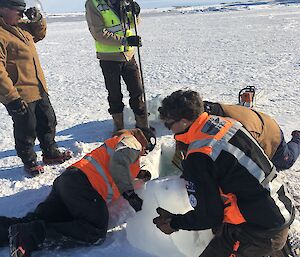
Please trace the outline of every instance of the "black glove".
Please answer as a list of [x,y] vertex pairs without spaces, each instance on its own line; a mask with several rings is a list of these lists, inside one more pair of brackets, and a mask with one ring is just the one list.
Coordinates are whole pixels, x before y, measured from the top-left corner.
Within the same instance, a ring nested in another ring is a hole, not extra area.
[[140,47],[142,46],[141,37],[139,36],[130,36],[126,38],[126,44],[129,46],[135,46]]
[[27,105],[25,101],[20,98],[17,99],[10,102],[6,105],[7,108],[11,113],[21,115],[25,115],[27,112]]
[[151,178],[151,173],[147,170],[141,169],[138,174],[136,178],[143,180],[145,182],[149,181]]
[[25,11],[25,15],[27,16],[29,20],[34,22],[39,21],[42,17],[42,15],[39,10],[36,7],[32,7],[30,8]]
[[132,7],[132,11],[133,15],[138,16],[140,13],[141,9],[138,3],[137,2],[133,2],[131,5]]
[[178,231],[178,229],[175,229],[171,227],[170,223],[172,219],[173,214],[169,212],[162,208],[158,207],[156,210],[157,212],[160,216],[157,217],[153,219],[153,222],[156,226],[159,229],[164,233],[168,235],[172,234],[174,232]]
[[140,198],[139,197],[134,191],[135,190],[129,190],[127,191],[122,194],[123,196],[129,203],[136,212],[140,211],[142,208],[143,200]]
[[140,13],[141,9],[138,3],[132,0],[131,0],[127,1],[127,3],[126,7],[125,7],[127,12],[132,12],[133,15],[138,16]]

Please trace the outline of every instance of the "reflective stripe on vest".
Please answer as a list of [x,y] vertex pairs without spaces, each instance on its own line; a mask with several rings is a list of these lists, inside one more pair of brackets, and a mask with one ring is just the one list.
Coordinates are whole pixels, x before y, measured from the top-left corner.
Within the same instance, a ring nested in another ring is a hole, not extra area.
[[[262,183],[266,180],[266,175],[264,171],[250,158],[242,151],[238,148],[228,142],[235,134],[239,130],[243,130],[241,131],[250,133],[244,129],[240,123],[234,122],[233,124],[226,132],[220,140],[214,138],[204,139],[199,139],[191,143],[189,146],[187,155],[193,152],[201,152],[209,155],[214,162],[217,159],[221,152],[223,150],[233,155],[242,166],[247,168],[247,169],[251,174],[253,176],[261,183],[263,187],[269,190],[269,187],[268,183]],[[275,172],[271,179],[269,176],[270,182],[275,175]],[[270,167],[274,166],[270,161]],[[257,142],[254,139],[253,141],[259,146]]]
[[106,29],[110,32],[115,33],[121,30],[122,30],[122,26],[119,24],[120,25],[116,25],[112,27]]
[[107,200],[105,201],[110,202],[113,198],[113,190],[105,173],[101,165],[91,156],[84,156],[83,160],[84,159],[88,161],[92,163],[91,164],[95,167],[97,171],[104,180],[108,188],[108,193],[106,199],[103,200]]
[[[103,145],[95,149],[90,153],[89,153],[77,162],[71,165],[81,170],[87,177],[94,189],[102,196],[105,201],[109,202],[117,199],[121,195],[110,173],[109,168],[109,163],[112,155],[117,145],[123,138],[127,134],[126,132],[118,137],[116,136],[112,138],[106,140]],[[131,176],[135,179],[140,170],[139,158],[137,161],[131,164],[129,168]]]
[[[256,178],[264,188],[268,190],[270,195],[280,211],[286,222],[289,222],[291,215],[286,206],[285,206],[281,197],[286,197],[291,198],[285,186],[276,174],[277,173],[275,168],[266,155],[265,156],[269,163],[270,170],[268,174],[256,164],[251,158],[247,157],[243,151],[228,142],[236,133],[239,129],[260,148],[263,154],[263,151],[257,142],[250,134],[239,122],[225,118],[210,116],[205,117],[205,114],[202,119],[198,118],[202,126],[194,127],[193,130],[192,138],[189,138],[190,142],[187,154],[188,155],[194,152],[201,152],[211,157],[215,161],[223,150],[235,156],[238,162],[248,170],[250,174]],[[226,205],[226,201],[231,201],[228,206],[225,205],[224,214],[224,221],[229,223],[240,224],[244,218],[240,212],[237,204],[237,200],[235,195],[231,193],[224,195],[221,191],[220,193],[221,197]],[[216,123],[211,128],[205,124],[211,119],[215,119]],[[213,135],[204,133],[208,127],[210,131],[220,131]],[[226,125],[222,119],[233,125],[227,127],[227,129],[223,130]],[[185,135],[176,138],[178,139],[184,139]]]
[[[191,143],[188,148],[187,156],[192,153],[197,152],[201,152],[211,157],[215,161],[219,155],[222,150],[228,150],[228,142],[231,138],[241,126],[241,123],[236,123],[232,120],[228,120],[212,116],[208,116],[203,126],[198,128],[199,131],[195,133],[201,132],[197,135],[195,135],[196,140]],[[220,195],[224,205],[224,215],[223,222],[234,224],[239,224],[247,222],[241,213],[237,204],[237,200],[236,196],[232,193],[224,194],[219,187]]]
[[[129,29],[127,29],[123,31],[123,28],[119,17],[118,16],[110,7],[104,0],[92,0],[94,5],[97,9],[101,15],[104,21],[104,25],[107,30],[121,37],[127,36],[132,36],[133,32]],[[115,45],[111,45],[103,42],[95,41],[96,51],[96,52],[103,53],[115,53],[120,52],[131,51],[135,48],[128,46],[124,47],[121,43],[121,41],[119,46]]]

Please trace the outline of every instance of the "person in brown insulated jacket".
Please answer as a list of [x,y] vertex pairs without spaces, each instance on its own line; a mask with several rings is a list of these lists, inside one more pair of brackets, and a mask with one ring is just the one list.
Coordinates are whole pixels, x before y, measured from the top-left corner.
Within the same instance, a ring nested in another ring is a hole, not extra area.
[[204,101],[204,107],[206,112],[212,115],[216,115],[224,117],[230,117],[240,122],[251,134],[257,141],[264,150],[266,154],[274,164],[277,170],[285,170],[291,168],[299,156],[300,152],[300,131],[296,130],[292,131],[292,138],[287,144],[282,131],[277,122],[268,115],[264,113],[239,105],[234,105]]
[[[36,136],[39,140],[43,155],[43,161],[48,164],[51,163],[60,163],[70,157],[67,153],[59,151],[55,140],[55,128],[57,124],[55,114],[48,97],[48,92],[45,79],[35,46],[35,43],[43,39],[46,33],[46,22],[39,11],[35,8],[30,8],[25,12],[26,5],[24,0],[0,0],[0,100],[5,106],[13,120],[15,144],[17,154],[22,160],[25,170],[34,175],[43,172],[43,167],[37,164],[37,158],[34,148]],[[22,20],[24,12],[28,18],[28,21]]]
[[135,2],[129,2],[118,0],[87,0],[85,5],[86,13],[86,19],[88,24],[89,30],[95,41],[96,51],[97,57],[100,61],[100,65],[104,78],[106,88],[108,92],[109,113],[111,114],[114,122],[114,130],[119,130],[124,128],[123,112],[124,106],[122,101],[123,95],[121,89],[121,76],[123,79],[129,93],[129,104],[134,113],[136,122],[136,127],[143,128],[148,127],[145,104],[143,97],[143,88],[141,80],[140,72],[134,57],[134,50],[133,46],[141,47],[141,38],[133,32],[135,16],[139,21],[140,6]]
[[[208,114],[225,117],[229,117],[238,121],[247,129],[263,149],[265,153],[275,166],[277,170],[285,170],[291,168],[299,156],[300,152],[300,131],[296,130],[292,132],[292,138],[287,144],[282,131],[277,122],[267,114],[243,106],[204,101],[204,109]],[[176,142],[176,151],[172,162],[178,167],[181,168],[181,163],[186,147],[182,142]]]

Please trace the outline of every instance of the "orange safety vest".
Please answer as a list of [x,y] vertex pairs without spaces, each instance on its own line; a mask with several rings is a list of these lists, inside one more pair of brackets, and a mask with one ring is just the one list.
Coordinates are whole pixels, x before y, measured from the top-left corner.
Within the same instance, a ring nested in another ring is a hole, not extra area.
[[[191,126],[188,133],[176,135],[175,139],[189,145],[186,157],[191,153],[200,152],[210,156],[214,155],[214,158],[221,153],[215,150],[213,146],[216,142],[221,140],[227,133],[231,133],[238,129],[233,125],[241,124],[234,120],[227,118],[209,115],[205,111]],[[221,198],[224,204],[224,215],[223,222],[234,224],[240,224],[246,222],[245,218],[244,218],[239,209],[236,196],[232,193],[228,193],[226,194],[222,192],[221,188],[219,188]],[[209,131],[210,129],[211,133],[203,132],[204,131]]]
[[[103,198],[106,202],[110,202],[115,200],[120,197],[120,193],[112,177],[109,169],[109,165],[110,159],[118,143],[122,140],[124,136],[130,134],[125,132],[125,133],[119,136],[115,136],[111,138],[104,141],[104,144],[85,155],[82,159],[75,163],[70,166],[80,169],[83,173],[84,172],[93,187]],[[130,165],[130,172],[133,178],[136,178],[140,170],[139,158],[138,160]]]

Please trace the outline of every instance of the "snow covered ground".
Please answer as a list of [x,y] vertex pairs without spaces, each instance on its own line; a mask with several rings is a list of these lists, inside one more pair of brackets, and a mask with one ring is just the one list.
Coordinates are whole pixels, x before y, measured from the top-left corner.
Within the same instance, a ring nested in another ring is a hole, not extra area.
[[[195,8],[170,13],[165,12],[160,15],[146,15],[142,21],[139,30],[143,40],[143,46],[141,50],[147,97],[165,96],[178,89],[190,89],[197,90],[202,94],[204,99],[236,103],[238,90],[249,85],[255,86],[260,93],[257,103],[257,109],[262,110],[276,118],[283,130],[286,137],[289,141],[291,130],[300,129],[300,108],[299,104],[300,90],[300,5],[265,5],[236,10],[200,12]],[[49,193],[52,182],[66,167],[108,138],[112,130],[112,121],[107,111],[108,107],[102,74],[95,56],[93,41],[84,21],[75,21],[49,23],[47,37],[41,42],[37,46],[48,83],[51,100],[57,115],[58,123],[57,141],[61,147],[69,148],[76,154],[73,159],[61,165],[46,166],[44,175],[33,178],[28,177],[23,170],[21,162],[15,155],[11,120],[3,106],[0,107],[0,194],[0,215],[21,216],[33,209]],[[73,256],[102,256],[155,257],[131,246],[126,238],[126,229],[122,228],[118,231],[111,233],[106,243],[99,247],[84,248],[38,252],[33,256]],[[281,175],[287,183],[295,198],[296,206],[300,207],[300,159],[292,168]],[[157,174],[158,160],[160,153],[159,146],[169,133],[157,122],[153,122],[158,131],[158,146],[145,162],[152,168],[152,172]],[[298,212],[293,228],[300,232]],[[0,256],[8,256],[8,248],[1,248]],[[125,102],[128,103],[128,95],[124,89]],[[41,153],[37,144],[36,149],[40,158]]]

